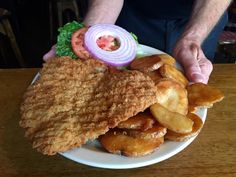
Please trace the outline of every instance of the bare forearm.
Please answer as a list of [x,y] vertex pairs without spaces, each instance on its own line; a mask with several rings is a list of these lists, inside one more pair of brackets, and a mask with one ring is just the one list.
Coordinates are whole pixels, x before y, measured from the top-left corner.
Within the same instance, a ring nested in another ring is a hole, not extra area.
[[188,23],[182,36],[183,37],[188,38],[192,38],[196,40],[196,42],[201,44],[213,28],[217,23],[231,2],[231,0],[195,0],[195,6],[194,4],[192,15]]
[[89,3],[89,8],[84,20],[84,24],[88,26],[99,23],[110,23],[114,24],[118,17],[123,5],[124,0],[90,0]]

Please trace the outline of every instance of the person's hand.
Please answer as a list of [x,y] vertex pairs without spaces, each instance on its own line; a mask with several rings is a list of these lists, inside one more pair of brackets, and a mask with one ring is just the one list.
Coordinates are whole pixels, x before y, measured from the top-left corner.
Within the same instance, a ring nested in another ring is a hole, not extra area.
[[186,75],[188,79],[192,82],[198,82],[207,83],[210,75],[213,69],[213,65],[212,64],[206,57],[203,52],[201,48],[201,45],[196,41],[191,40],[187,39],[182,39],[177,42],[175,47],[173,51],[173,57],[177,59],[177,60],[183,67]]
[[49,58],[52,58],[56,56],[56,51],[55,47],[57,46],[53,45],[49,52],[48,52],[43,56],[43,60],[46,62]]

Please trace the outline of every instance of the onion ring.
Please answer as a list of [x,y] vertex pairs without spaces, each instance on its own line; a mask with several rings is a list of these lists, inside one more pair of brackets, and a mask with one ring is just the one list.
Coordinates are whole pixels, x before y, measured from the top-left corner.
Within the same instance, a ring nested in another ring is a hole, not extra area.
[[[85,34],[84,39],[84,45],[85,47],[90,53],[94,57],[112,66],[126,66],[135,58],[137,50],[137,44],[131,34],[124,29],[118,26],[111,24],[99,24],[91,26]],[[109,35],[114,37],[118,40],[120,45],[118,49],[113,51],[107,51],[102,49],[98,46],[96,42],[99,37],[103,36],[105,35]]]

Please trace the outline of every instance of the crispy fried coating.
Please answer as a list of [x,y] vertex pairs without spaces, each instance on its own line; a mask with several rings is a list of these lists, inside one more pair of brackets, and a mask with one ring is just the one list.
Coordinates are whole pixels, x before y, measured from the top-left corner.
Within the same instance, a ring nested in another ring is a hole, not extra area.
[[186,116],[189,118],[193,121],[193,127],[191,132],[189,133],[187,133],[183,134],[174,132],[170,130],[168,130],[165,136],[165,140],[166,139],[174,141],[186,141],[194,136],[195,136],[200,133],[202,126],[203,128],[203,123],[200,117],[195,114],[191,113],[190,113]]
[[21,108],[21,115],[20,126],[24,128],[26,137],[31,140],[33,147],[44,154],[52,155],[57,153],[62,152],[79,147],[89,140],[92,140],[105,133],[111,128],[115,127],[122,121],[124,121],[140,112],[144,111],[148,107],[156,102],[156,89],[153,82],[149,77],[138,71],[132,71],[110,72],[106,65],[96,60],[90,59],[83,61],[75,61],[68,57],[61,57],[49,61],[43,66],[40,79],[28,88],[24,96]]
[[152,128],[154,123],[155,123],[155,120],[150,112],[141,112],[125,121],[119,123],[117,127],[117,128],[126,129],[136,129],[145,131],[146,130]]
[[180,84],[175,81],[174,80],[165,78],[165,79],[160,80],[156,85],[157,91],[157,102],[163,106],[167,109],[173,112],[176,112],[181,114],[186,115],[188,111],[188,105],[187,90],[180,85]]
[[188,96],[189,106],[189,112],[197,112],[195,111],[199,108],[210,108],[212,107],[214,103],[220,102],[224,97],[224,94],[218,89],[213,87],[206,84],[200,83],[195,83],[188,86],[187,87]]
[[167,64],[162,65],[159,69],[159,71],[162,77],[165,78],[169,78],[174,80],[181,84],[185,89],[188,84],[189,83],[187,79],[183,74],[181,71],[180,71],[174,66]]
[[103,147],[109,152],[117,154],[120,154],[131,157],[137,157],[146,155],[151,153],[157,149],[160,145],[164,143],[164,138],[163,136],[158,138],[147,139],[139,138],[135,138],[131,136],[127,135],[127,132],[123,130],[110,130],[110,131],[100,137],[99,140]]

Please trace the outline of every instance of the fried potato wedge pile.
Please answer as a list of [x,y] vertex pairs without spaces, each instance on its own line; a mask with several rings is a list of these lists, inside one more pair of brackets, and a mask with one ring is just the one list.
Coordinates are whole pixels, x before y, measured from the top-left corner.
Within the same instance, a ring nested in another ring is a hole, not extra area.
[[99,140],[103,147],[109,152],[117,154],[120,154],[131,157],[137,157],[146,155],[151,153],[157,149],[164,141],[164,136],[167,132],[167,128],[158,123],[155,119],[150,112],[146,111],[147,112],[141,112],[125,121],[121,122],[115,129],[112,129],[107,133],[101,136],[100,136]]
[[134,70],[138,70],[146,74],[154,81],[156,88],[156,103],[150,106],[150,108],[144,112],[132,117],[127,120],[122,122],[115,128],[100,137],[100,141],[103,146],[108,152],[120,154],[131,157],[143,156],[151,153],[161,146],[164,142],[164,140],[177,141],[186,141],[200,133],[203,126],[203,122],[197,114],[193,114],[200,108],[208,108],[212,107],[214,103],[221,101],[224,97],[224,94],[218,89],[202,83],[196,83],[189,85],[189,82],[182,72],[175,67],[175,59],[169,55],[165,54],[158,54],[156,55],[148,56],[137,59],[132,62],[130,68]]

